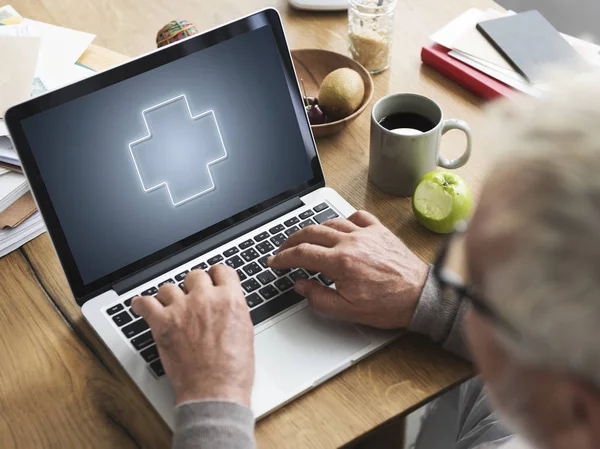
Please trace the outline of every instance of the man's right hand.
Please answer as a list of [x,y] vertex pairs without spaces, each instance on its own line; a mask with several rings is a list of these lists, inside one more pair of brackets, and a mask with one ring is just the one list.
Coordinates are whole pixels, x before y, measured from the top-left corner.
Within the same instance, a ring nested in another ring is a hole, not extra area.
[[275,269],[298,268],[321,272],[335,282],[336,290],[324,286],[314,280],[298,280],[295,285],[296,291],[306,297],[314,308],[328,315],[349,321],[386,329],[407,327],[410,323],[427,277],[428,267],[374,216],[364,211],[360,211],[345,219],[330,220],[321,225],[309,226],[293,234],[280,248],[278,254],[269,260],[270,266]]

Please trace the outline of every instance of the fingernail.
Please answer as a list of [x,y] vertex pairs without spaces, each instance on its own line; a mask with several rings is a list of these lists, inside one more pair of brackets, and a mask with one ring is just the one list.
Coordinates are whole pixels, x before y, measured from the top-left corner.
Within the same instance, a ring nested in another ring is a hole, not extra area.
[[271,263],[275,256],[270,256],[267,260],[267,264],[270,266]]

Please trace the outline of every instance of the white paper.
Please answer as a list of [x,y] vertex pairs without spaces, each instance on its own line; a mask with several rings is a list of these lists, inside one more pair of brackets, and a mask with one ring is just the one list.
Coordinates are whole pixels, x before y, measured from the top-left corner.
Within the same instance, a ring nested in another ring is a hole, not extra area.
[[29,241],[41,234],[46,230],[43,220],[39,212],[35,212],[32,216],[28,218],[16,228],[8,228],[0,230],[0,258],[11,252],[17,249]]
[[448,54],[454,58],[512,87],[531,96],[538,97],[542,95],[543,91],[539,85],[531,85],[524,79],[521,81],[507,74],[483,64],[478,60],[471,56],[455,50],[451,50]]
[[0,162],[3,162],[14,165],[21,165],[15,148],[12,142],[9,137],[5,136],[0,136]]
[[6,110],[13,105],[29,99],[32,81],[34,77],[35,69],[41,42],[40,38],[34,37],[24,37],[0,36],[0,58],[3,68],[0,72],[0,117],[3,117]]
[[29,187],[26,179],[24,175],[16,172],[11,172],[0,176],[0,213],[11,205],[24,194],[29,190]]
[[75,64],[66,67],[58,73],[54,73],[46,76],[42,79],[44,86],[47,90],[52,90],[57,89],[69,84],[79,81],[95,74],[93,70]]
[[20,23],[22,24],[0,26],[0,36],[26,37],[31,35],[27,26],[27,25]]
[[65,68],[76,63],[79,58],[91,43],[95,37],[95,35],[44,23],[25,18],[22,23],[28,30],[30,36],[40,37],[42,41],[36,75],[50,74],[53,72],[59,72]]
[[1,117],[0,119],[0,137],[9,135],[8,129],[3,119]]
[[0,177],[5,174],[10,172],[10,170],[0,167]]
[[18,17],[16,18],[22,19],[22,16],[10,5],[4,5],[6,6],[0,7],[0,23],[1,23],[6,19],[13,17]]

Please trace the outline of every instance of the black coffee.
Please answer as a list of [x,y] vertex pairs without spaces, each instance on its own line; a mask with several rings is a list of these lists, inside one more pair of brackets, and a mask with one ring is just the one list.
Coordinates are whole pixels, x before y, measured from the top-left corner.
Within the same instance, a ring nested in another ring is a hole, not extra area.
[[389,130],[408,128],[418,130],[422,132],[426,132],[434,128],[436,124],[428,118],[417,113],[407,112],[400,112],[398,113],[391,114],[381,119],[379,122],[382,126]]

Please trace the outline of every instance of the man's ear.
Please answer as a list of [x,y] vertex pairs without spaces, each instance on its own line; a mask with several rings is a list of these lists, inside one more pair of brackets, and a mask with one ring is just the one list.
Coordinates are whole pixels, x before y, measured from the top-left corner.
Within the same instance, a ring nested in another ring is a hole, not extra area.
[[585,382],[577,380],[571,382],[570,388],[572,393],[571,404],[571,410],[574,427],[578,429],[577,432],[579,437],[579,441],[588,445],[580,446],[591,449],[600,447],[600,391],[596,388]]

